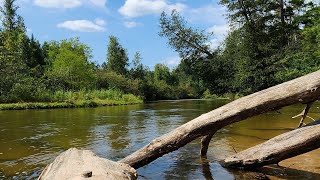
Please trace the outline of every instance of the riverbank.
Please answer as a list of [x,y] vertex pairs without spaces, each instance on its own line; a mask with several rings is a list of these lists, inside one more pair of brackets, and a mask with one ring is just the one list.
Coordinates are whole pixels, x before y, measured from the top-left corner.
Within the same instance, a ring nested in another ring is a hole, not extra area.
[[134,101],[128,102],[121,101],[103,100],[94,100],[92,101],[79,101],[74,103],[62,102],[44,102],[18,103],[4,104],[0,104],[0,110],[15,110],[34,109],[47,109],[66,108],[73,108],[90,107],[109,106],[127,105],[134,104],[140,104],[144,102],[141,100]]
[[76,108],[87,107],[110,106],[126,105],[135,104],[140,104],[144,102],[141,97],[136,96],[132,94],[125,94],[119,91],[113,90],[100,90],[102,91],[83,92],[85,91],[73,92],[57,92],[50,97],[48,101],[32,102],[5,103],[0,103],[0,110],[13,110],[36,109],[46,109],[67,108]]

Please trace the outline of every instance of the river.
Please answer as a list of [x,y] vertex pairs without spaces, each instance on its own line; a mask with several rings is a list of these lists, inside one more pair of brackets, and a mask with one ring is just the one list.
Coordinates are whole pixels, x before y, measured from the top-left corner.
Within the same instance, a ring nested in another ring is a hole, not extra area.
[[[71,147],[90,149],[98,155],[116,161],[142,147],[155,138],[168,132],[200,115],[225,104],[228,100],[182,100],[180,101],[160,101],[137,105],[91,108],[67,109],[37,110],[5,111],[0,111],[0,179],[33,179],[37,177],[43,168],[62,152]],[[303,110],[303,105],[295,105],[281,109],[280,112],[271,112],[228,126],[217,132],[210,144],[207,160],[200,160],[199,155],[199,140],[194,141],[179,150],[164,156],[144,167],[138,169],[139,179],[213,179],[217,180],[240,179],[250,179],[250,174],[242,171],[224,169],[216,162],[229,155],[265,141],[277,135],[293,129],[299,124],[299,119],[290,119]],[[272,179],[320,179],[320,149],[280,162],[280,166],[270,166],[258,170]],[[313,106],[309,115],[315,118],[320,118],[319,102]]]

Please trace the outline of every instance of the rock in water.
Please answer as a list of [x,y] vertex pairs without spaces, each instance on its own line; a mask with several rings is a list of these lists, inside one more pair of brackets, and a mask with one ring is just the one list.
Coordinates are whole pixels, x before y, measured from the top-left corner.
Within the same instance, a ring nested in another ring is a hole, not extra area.
[[71,148],[61,154],[50,164],[45,168],[41,174],[38,179],[41,180],[61,180],[70,179],[74,180],[78,179],[107,180],[113,179],[114,180],[126,180],[137,179],[137,173],[135,169],[128,165],[123,163],[120,163],[101,158],[96,155],[91,151],[87,150],[79,150],[75,148]]

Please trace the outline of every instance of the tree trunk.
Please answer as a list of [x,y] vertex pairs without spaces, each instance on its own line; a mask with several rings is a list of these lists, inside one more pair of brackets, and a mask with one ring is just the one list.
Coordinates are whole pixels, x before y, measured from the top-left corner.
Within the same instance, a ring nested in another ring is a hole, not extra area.
[[308,125],[294,130],[280,135],[273,138],[263,143],[250,148],[227,158],[221,162],[223,166],[227,167],[246,168],[251,168],[260,167],[271,164],[276,164],[283,160],[305,153],[311,151],[320,147],[320,119]]
[[250,95],[239,99],[203,115],[154,140],[149,144],[123,159],[118,162],[120,162],[128,164],[135,168],[141,167],[166,154],[176,150],[199,137],[209,135],[210,133],[220,129],[228,125],[248,118],[260,114],[270,111],[279,109],[286,106],[298,103],[308,103],[319,99],[320,95],[320,71],[318,71],[308,75],[295,79]]

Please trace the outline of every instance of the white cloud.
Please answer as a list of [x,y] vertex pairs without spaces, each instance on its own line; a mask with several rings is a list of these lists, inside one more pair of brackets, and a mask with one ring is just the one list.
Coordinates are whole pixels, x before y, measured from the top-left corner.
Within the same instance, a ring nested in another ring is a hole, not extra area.
[[172,68],[173,67],[174,67],[180,64],[181,60],[182,59],[178,56],[172,56],[174,57],[169,57],[164,60],[163,63],[167,65]]
[[230,29],[229,25],[227,24],[223,24],[221,25],[213,25],[213,26],[208,28],[207,31],[208,32],[212,33],[211,32],[215,35],[213,36],[223,36],[227,35],[227,34]]
[[101,26],[103,26],[107,23],[102,19],[98,18],[96,19],[95,20],[95,24]]
[[[85,5],[86,1],[88,4],[88,2],[98,7],[100,7],[102,8],[106,6],[107,0],[70,0],[33,0],[34,4],[41,7],[48,8],[61,8],[65,9],[72,8],[81,7],[79,6]],[[0,2],[2,1],[4,0],[0,0]]]
[[107,2],[107,0],[90,0],[91,3],[96,6],[101,7],[105,7],[105,6]]
[[141,24],[134,21],[126,21],[123,23],[125,27],[129,28],[133,28],[138,26],[139,25]]
[[73,21],[66,21],[57,25],[57,27],[62,28],[68,29],[73,31],[86,32],[101,32],[105,31],[105,28],[97,23],[98,22],[94,22],[87,20],[75,20]]
[[41,7],[50,8],[73,8],[78,7],[82,5],[82,1],[80,0],[34,0],[34,4]]
[[208,28],[206,31],[210,33],[213,33],[213,39],[211,39],[209,44],[212,49],[217,48],[225,38],[230,30],[230,28],[228,24],[223,24],[219,25],[213,25],[213,26]]
[[227,13],[227,9],[224,7],[217,4],[213,4],[205,6],[196,8],[190,8],[186,11],[183,14],[190,23],[195,24],[205,24],[209,26],[209,28],[205,30],[210,33],[214,33],[212,38],[208,44],[213,49],[217,48],[225,38],[227,34],[230,29],[228,24],[227,17],[224,15]]
[[169,12],[175,9],[180,12],[184,10],[187,6],[181,3],[171,4],[169,3],[165,0],[126,0],[125,4],[118,10],[121,15],[131,18],[136,17],[153,14],[159,14],[164,11]]
[[214,38],[210,40],[211,41],[207,43],[210,47],[212,50],[213,50],[220,46],[222,41],[224,40],[222,39],[223,40],[216,38]]
[[207,23],[224,24],[227,22],[225,14],[227,13],[227,12],[226,8],[217,4],[218,5],[209,5],[197,8],[188,9],[188,10],[184,13],[188,21],[189,21],[192,23]]

